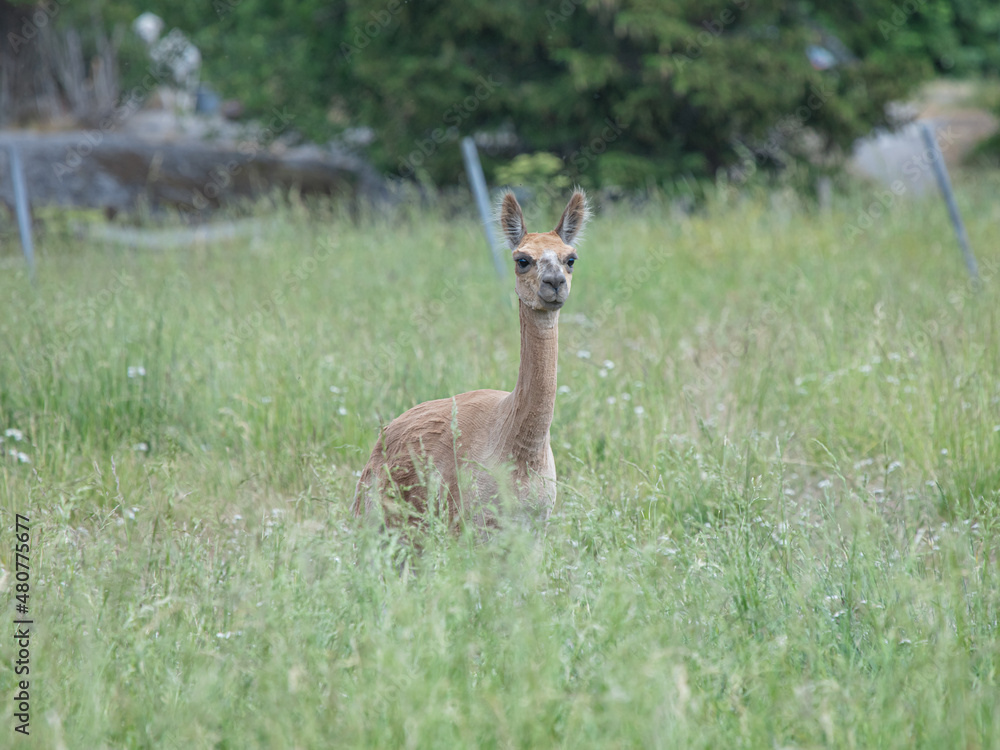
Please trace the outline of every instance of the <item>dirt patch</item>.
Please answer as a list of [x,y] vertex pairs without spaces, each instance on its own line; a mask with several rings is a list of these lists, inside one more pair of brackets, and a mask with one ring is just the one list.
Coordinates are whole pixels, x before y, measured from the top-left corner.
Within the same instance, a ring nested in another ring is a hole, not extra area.
[[852,174],[888,185],[900,181],[911,195],[921,195],[936,189],[928,152],[920,133],[924,122],[934,128],[939,145],[949,170],[959,170],[971,152],[1000,128],[1000,119],[976,102],[978,91],[975,83],[956,81],[935,81],[926,85],[914,100],[897,108],[900,118],[912,121],[894,132],[881,131],[857,142],[848,169]]

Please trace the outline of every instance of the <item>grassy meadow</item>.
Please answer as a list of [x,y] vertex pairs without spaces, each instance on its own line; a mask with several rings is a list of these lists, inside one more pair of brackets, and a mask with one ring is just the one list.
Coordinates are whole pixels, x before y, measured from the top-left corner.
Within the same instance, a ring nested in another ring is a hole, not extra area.
[[[512,274],[498,284],[476,218],[414,207],[350,217],[336,206],[261,208],[254,236],[150,251],[79,239],[61,230],[40,235],[38,285],[29,286],[15,244],[0,254],[0,601],[9,623],[14,620],[14,516],[31,521],[31,736],[13,734],[14,641],[0,638],[1,746],[59,748],[529,748],[1000,748],[1000,183],[978,177],[956,186],[984,283],[970,287],[942,202],[899,202],[854,237],[849,228],[873,196],[862,191],[822,214],[788,192],[714,199],[691,216],[662,203],[597,207],[561,318],[559,392],[551,438],[560,480],[558,504],[545,531],[505,530],[487,542],[430,530],[418,556],[353,520],[352,492],[381,424],[418,402],[478,388],[513,388],[519,363]],[[549,230],[563,207],[525,205],[529,231]]]

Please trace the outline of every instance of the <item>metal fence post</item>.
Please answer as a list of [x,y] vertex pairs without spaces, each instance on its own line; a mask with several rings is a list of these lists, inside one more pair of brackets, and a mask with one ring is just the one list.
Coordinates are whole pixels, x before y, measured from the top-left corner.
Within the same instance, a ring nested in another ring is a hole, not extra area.
[[8,145],[9,163],[14,192],[16,213],[23,252],[28,266],[29,277],[34,284],[35,278],[35,263],[28,196],[20,156],[15,146]]
[[489,199],[484,175],[473,137],[464,137],[461,142],[461,148],[469,181],[473,192],[497,274],[502,279],[505,275],[503,262],[500,256],[496,235],[493,226],[493,220],[489,206]]
[[975,281],[979,281],[978,266],[969,242],[966,230],[957,205],[941,150],[937,143],[933,126],[924,120],[921,124],[921,132],[925,144],[932,158],[932,163],[938,184],[943,194],[947,207],[970,277]]

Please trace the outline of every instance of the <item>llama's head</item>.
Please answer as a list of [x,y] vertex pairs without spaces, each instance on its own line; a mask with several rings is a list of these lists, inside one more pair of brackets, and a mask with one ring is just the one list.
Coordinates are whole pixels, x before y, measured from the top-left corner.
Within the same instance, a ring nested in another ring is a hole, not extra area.
[[553,311],[561,308],[569,295],[574,264],[577,258],[575,247],[590,213],[586,196],[581,190],[575,190],[555,230],[544,233],[530,233],[526,231],[522,210],[513,193],[507,192],[503,197],[500,209],[500,225],[507,244],[512,251],[516,277],[515,288],[520,301],[531,309]]

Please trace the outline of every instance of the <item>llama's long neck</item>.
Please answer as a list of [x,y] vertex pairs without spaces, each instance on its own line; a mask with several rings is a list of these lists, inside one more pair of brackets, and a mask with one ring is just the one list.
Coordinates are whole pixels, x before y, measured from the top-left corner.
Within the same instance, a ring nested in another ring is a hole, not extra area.
[[507,436],[507,451],[516,458],[525,459],[538,456],[544,447],[553,417],[557,385],[558,331],[558,311],[535,311],[519,302],[520,328],[520,363],[517,383],[510,397],[511,406],[510,423],[511,430]]

